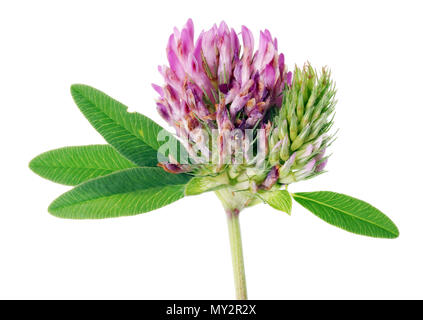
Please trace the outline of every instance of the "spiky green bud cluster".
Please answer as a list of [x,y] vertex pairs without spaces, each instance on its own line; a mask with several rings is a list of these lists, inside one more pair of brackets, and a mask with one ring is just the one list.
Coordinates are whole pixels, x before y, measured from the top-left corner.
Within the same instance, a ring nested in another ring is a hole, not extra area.
[[269,146],[270,153],[268,158],[271,166],[279,167],[278,183],[286,184],[313,177],[323,172],[328,157],[324,154],[333,137],[327,134],[333,123],[333,115],[336,102],[334,98],[336,90],[328,72],[324,67],[319,75],[310,65],[305,65],[302,69],[295,67],[292,86],[284,91],[284,97],[282,107],[274,119],[274,128],[270,137]]

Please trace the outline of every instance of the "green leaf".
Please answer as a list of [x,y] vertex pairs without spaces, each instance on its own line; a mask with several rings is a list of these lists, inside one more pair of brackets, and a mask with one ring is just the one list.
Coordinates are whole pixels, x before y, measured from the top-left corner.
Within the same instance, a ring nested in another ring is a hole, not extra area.
[[395,238],[399,236],[399,231],[393,222],[379,210],[367,203],[363,201],[346,195],[333,192],[323,191],[318,192],[296,193],[292,195],[297,202],[328,223],[343,229],[357,234],[381,238]]
[[89,145],[85,146],[78,146],[66,147],[45,152],[34,158],[29,165],[30,169],[40,176],[55,182],[67,185],[76,185],[90,179],[109,174],[113,172],[129,168],[135,167],[134,164],[122,156],[112,147],[108,145]]
[[[117,101],[100,91],[91,87],[79,84],[71,85],[71,92],[75,102],[81,111],[91,124],[105,139],[110,144],[119,152],[124,156],[139,166],[152,166],[158,163],[157,157],[161,142],[156,138],[162,130],[168,138],[181,148],[180,143],[168,132],[149,118],[135,112],[129,113],[126,106]],[[172,155],[177,160],[177,150],[171,149]],[[161,155],[167,157],[168,155]]]
[[291,215],[292,201],[291,197],[288,191],[284,190],[277,190],[275,191],[266,191],[262,193],[260,193],[260,197],[262,197],[265,201],[268,204],[275,209],[278,210],[282,211],[290,215]]
[[183,174],[173,174],[165,172],[162,168],[131,168],[102,177],[96,178],[83,183],[56,199],[49,207],[49,212],[55,216],[63,218],[80,219],[96,219],[134,215],[154,210],[173,202],[183,197],[185,185],[189,180],[190,176]]

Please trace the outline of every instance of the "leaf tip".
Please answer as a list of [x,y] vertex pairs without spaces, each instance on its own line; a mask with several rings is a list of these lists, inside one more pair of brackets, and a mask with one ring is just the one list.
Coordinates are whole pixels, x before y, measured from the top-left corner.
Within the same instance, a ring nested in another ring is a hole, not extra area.
[[82,84],[72,84],[70,87],[70,89],[71,93],[72,93],[76,91],[82,87],[86,86]]
[[54,209],[53,205],[55,201],[53,201],[48,207],[47,209],[48,213],[52,215],[53,216],[58,217],[58,216]]
[[399,237],[400,233],[400,232],[396,225],[394,224],[393,224],[395,229],[394,229],[392,233],[393,237],[390,239],[395,239]]
[[42,177],[44,177],[42,173],[42,169],[41,171],[40,168],[42,164],[42,160],[41,156],[45,154],[41,154],[30,160],[30,161],[28,164],[29,169],[34,173]]
[[28,164],[29,169],[30,169],[35,173],[36,173],[35,169],[38,156],[30,160],[30,162]]
[[68,216],[65,213],[65,216],[61,210],[62,209],[64,209],[60,206],[60,202],[64,194],[63,194],[51,202],[47,209],[48,213],[53,216],[57,218],[59,218],[66,219],[64,218],[70,219],[74,219],[74,217]]
[[75,101],[76,97],[83,95],[84,89],[92,89],[91,87],[83,84],[72,84],[70,87],[70,91],[73,98]]

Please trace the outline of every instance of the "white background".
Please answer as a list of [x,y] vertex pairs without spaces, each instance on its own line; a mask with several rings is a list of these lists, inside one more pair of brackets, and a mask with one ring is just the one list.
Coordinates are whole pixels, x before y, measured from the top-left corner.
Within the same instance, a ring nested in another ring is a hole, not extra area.
[[423,298],[422,130],[422,1],[309,1],[72,1],[2,1],[0,5],[0,98],[1,114],[0,291],[0,298],[233,299],[234,293],[229,245],[225,215],[216,197],[212,193],[184,199],[157,211],[134,217],[95,221],[75,221],[58,219],[47,213],[49,203],[69,188],[41,179],[26,167],[31,158],[44,151],[62,146],[102,143],[103,139],[87,122],[72,101],[68,87],[73,83],[84,83],[96,87],[164,125],[155,110],[155,95],[150,82],[162,83],[156,66],[165,63],[165,46],[174,26],[182,27],[188,17],[193,17],[197,33],[223,19],[238,31],[244,23],[252,30],[257,39],[259,30],[268,28],[276,38],[290,68],[308,60],[318,67],[328,64],[331,68],[339,90],[336,123],[340,130],[326,174],[313,180],[292,185],[291,191],[331,190],[349,194],[370,202],[388,215],[399,227],[401,234],[397,240],[379,240],[350,234],[325,223],[298,205],[294,205],[292,217],[261,205],[242,211],[241,220],[249,297],[253,299],[324,299]]

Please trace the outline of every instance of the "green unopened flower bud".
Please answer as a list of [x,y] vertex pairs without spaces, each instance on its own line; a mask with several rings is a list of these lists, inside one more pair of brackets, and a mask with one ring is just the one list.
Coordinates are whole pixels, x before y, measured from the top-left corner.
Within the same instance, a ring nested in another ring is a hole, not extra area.
[[314,153],[314,149],[313,144],[309,143],[299,149],[296,153],[297,154],[295,163],[292,169],[300,169],[313,157]]
[[276,153],[271,153],[269,156],[269,162],[271,166],[275,166],[275,165],[279,164],[279,159],[280,161],[279,154],[278,152],[274,152]]
[[291,101],[288,107],[287,105],[288,110],[287,115],[287,119],[289,125],[292,121],[293,117],[296,117],[295,110],[295,104],[292,102]]
[[299,95],[297,105],[297,115],[300,120],[303,116],[304,112],[304,102],[303,95],[302,91]]
[[284,140],[283,139],[287,134],[288,136],[288,126],[287,121],[286,119],[282,121],[280,126],[279,137],[280,140]]
[[280,152],[280,157],[283,161],[287,161],[289,159],[290,155],[290,140],[288,135],[286,135],[283,140]]
[[280,169],[279,167],[279,178],[282,178],[288,175],[289,174],[292,167],[295,162],[296,157],[296,153],[295,153],[291,155],[291,156],[284,164]]
[[312,159],[300,170],[294,173],[295,180],[301,180],[309,176],[314,173],[314,169],[316,165],[316,159]]
[[271,150],[272,151],[276,145],[280,142],[280,140],[278,136],[279,131],[278,128],[275,128],[272,133],[270,137],[269,146],[269,150]]
[[308,110],[312,109],[312,107],[315,102],[317,94],[317,88],[318,87],[314,86],[313,87],[311,94],[309,98],[306,106],[306,110]]
[[296,153],[297,154],[296,161],[298,162],[304,159],[306,159],[312,154],[314,147],[311,143],[308,144],[300,148]]
[[273,166],[277,164],[279,164],[280,159],[280,155],[279,155],[282,144],[282,141],[279,141],[271,150],[270,154],[269,155],[269,163]]
[[301,147],[306,140],[309,134],[310,130],[310,124],[307,124],[306,127],[303,128],[301,132],[297,137],[292,144],[291,149],[293,151],[294,151]]
[[313,114],[313,110],[312,108],[308,108],[306,111],[306,112],[302,118],[300,124],[300,128],[301,130],[311,122],[311,119]]
[[314,122],[311,128],[311,130],[308,139],[310,140],[314,139],[318,135],[320,131],[327,121],[328,120],[324,117],[321,117],[321,118]]
[[326,97],[322,97],[318,104],[313,113],[312,120],[313,121],[317,120],[319,117],[326,104],[327,100],[327,98]]
[[293,114],[293,116],[291,118],[289,132],[290,130],[290,137],[291,141],[294,141],[297,136],[298,125],[297,124],[297,118],[295,114]]

